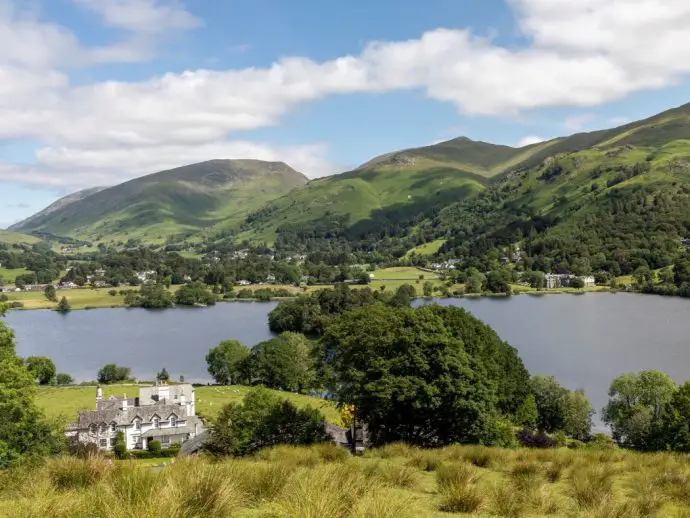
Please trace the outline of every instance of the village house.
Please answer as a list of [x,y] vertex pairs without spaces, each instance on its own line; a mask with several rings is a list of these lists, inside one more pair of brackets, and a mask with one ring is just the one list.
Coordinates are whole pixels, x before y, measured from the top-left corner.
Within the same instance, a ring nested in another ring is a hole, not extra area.
[[553,274],[549,273],[545,275],[545,288],[556,288],[569,287],[572,279],[577,278],[581,279],[584,283],[584,287],[592,287],[596,285],[595,277],[591,276],[577,276],[570,274]]
[[156,272],[154,271],[146,271],[142,272],[137,272],[136,275],[137,279],[142,282],[146,282],[151,280],[156,276]]
[[106,452],[114,447],[118,432],[123,432],[127,450],[146,449],[150,440],[160,441],[162,447],[167,448],[174,444],[181,444],[203,432],[203,422],[195,413],[195,391],[191,384],[170,385],[158,383],[156,386],[140,388],[139,397],[133,398],[121,397],[110,397],[107,401],[103,399],[102,388],[98,386],[96,396],[96,410],[79,412],[77,422],[67,426],[66,436],[85,444],[93,443]]

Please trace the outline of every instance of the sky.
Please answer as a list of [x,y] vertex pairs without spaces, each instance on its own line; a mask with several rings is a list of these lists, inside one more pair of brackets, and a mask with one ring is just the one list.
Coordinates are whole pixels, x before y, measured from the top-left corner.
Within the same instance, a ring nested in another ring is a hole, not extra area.
[[284,161],[311,178],[343,172],[381,154],[459,137],[517,146],[572,133],[616,126],[690,102],[690,2],[685,0],[51,0],[0,0],[0,228],[29,216],[61,196],[87,187],[112,185],[164,169],[216,158],[249,158]]

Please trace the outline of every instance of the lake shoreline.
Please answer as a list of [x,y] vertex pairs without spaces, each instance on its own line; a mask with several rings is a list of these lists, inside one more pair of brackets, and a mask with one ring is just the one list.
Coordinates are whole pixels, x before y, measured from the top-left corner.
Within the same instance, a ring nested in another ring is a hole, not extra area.
[[[430,296],[418,296],[412,300],[423,300],[438,299],[442,300],[467,299],[505,299],[518,296],[526,296],[539,297],[549,295],[573,295],[578,296],[590,294],[610,294],[623,293],[641,295],[658,295],[640,292],[620,290],[602,286],[592,290],[583,289],[579,290],[549,289],[540,291],[527,289],[508,294],[502,293],[469,293],[461,295],[453,295],[448,297]],[[123,303],[96,305],[89,305],[82,307],[73,307],[67,313],[75,311],[85,311],[109,309],[146,309],[163,310],[196,308],[201,309],[209,307],[208,305],[176,305],[166,308],[144,308],[128,306]],[[217,300],[216,304],[233,303],[265,303],[287,301],[297,299],[302,294],[298,294],[292,297],[273,297],[268,300],[261,300],[254,298],[234,298]],[[11,308],[7,307],[7,312],[50,311],[58,311],[48,307],[25,307]]]

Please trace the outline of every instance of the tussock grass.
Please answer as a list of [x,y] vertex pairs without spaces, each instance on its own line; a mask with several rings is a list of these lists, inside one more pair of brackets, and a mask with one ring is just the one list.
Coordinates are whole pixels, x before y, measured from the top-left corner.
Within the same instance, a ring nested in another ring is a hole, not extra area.
[[486,493],[477,485],[480,477],[475,466],[465,463],[454,463],[441,466],[436,473],[437,477],[438,490],[442,497],[440,510],[448,512],[474,513],[483,508],[486,502]]
[[134,516],[299,518],[412,518],[439,517],[451,513],[485,516],[526,517],[544,516],[590,518],[690,517],[690,457],[685,455],[642,454],[621,450],[602,451],[588,448],[543,450],[485,448],[480,446],[453,446],[433,451],[397,444],[367,452],[364,456],[352,457],[346,450],[331,446],[299,447],[280,447],[264,450],[252,457],[218,460],[202,457],[180,460],[157,471],[138,461],[111,462],[99,457],[86,459],[56,458],[39,465],[23,466],[11,471],[0,471],[0,518],[130,518]]

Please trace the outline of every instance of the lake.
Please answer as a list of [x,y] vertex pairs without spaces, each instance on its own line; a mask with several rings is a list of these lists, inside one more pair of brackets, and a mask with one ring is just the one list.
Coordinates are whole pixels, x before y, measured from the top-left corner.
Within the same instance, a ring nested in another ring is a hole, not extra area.
[[[598,412],[606,402],[608,387],[612,379],[620,373],[648,369],[662,369],[680,382],[690,378],[690,300],[649,295],[600,293],[602,294],[522,296],[499,298],[440,299],[437,303],[463,307],[494,328],[502,338],[518,349],[521,357],[532,374],[554,375],[568,388],[584,388]],[[133,375],[150,380],[164,365],[175,379],[180,375],[191,381],[208,381],[204,354],[221,340],[235,338],[250,346],[272,336],[267,326],[267,315],[276,303],[220,303],[213,307],[166,310],[112,309],[77,311],[64,315],[49,311],[28,311],[10,312],[6,319],[17,335],[18,355],[44,355],[53,358],[59,370],[70,373],[78,380],[94,379],[100,366],[111,362],[132,367]]]

